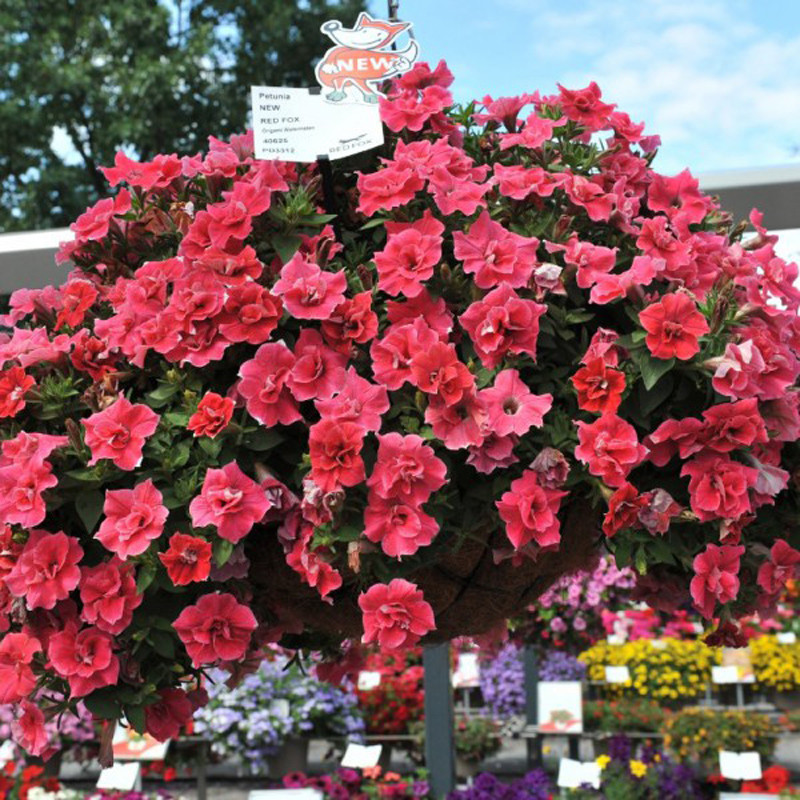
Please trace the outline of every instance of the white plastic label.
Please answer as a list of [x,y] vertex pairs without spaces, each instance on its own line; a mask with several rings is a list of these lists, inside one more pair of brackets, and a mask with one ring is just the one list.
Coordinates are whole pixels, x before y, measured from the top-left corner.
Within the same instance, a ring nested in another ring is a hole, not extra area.
[[341,761],[341,767],[350,768],[367,768],[374,767],[378,764],[382,751],[382,745],[376,745],[368,746],[349,742]]
[[385,142],[378,104],[337,105],[329,103],[318,93],[305,88],[253,86],[251,90],[252,111],[256,159],[311,163],[322,157],[337,159],[378,147]]
[[795,644],[797,641],[797,635],[793,632],[778,632],[776,636],[778,643],[783,644]]
[[357,688],[362,691],[367,691],[376,688],[380,685],[382,677],[380,671],[371,671],[365,670],[358,673]]
[[452,683],[455,688],[471,688],[479,686],[480,670],[478,658],[478,654],[473,652],[459,653],[456,667],[452,676]]
[[739,674],[736,666],[712,666],[712,682],[716,684],[734,684],[739,682]]
[[631,679],[629,668],[626,666],[605,666],[605,679],[608,684],[616,684],[629,682]]
[[721,750],[719,756],[720,772],[724,777],[735,780],[759,780],[762,776],[762,770],[759,752],[754,751],[737,752]]
[[102,789],[124,791],[131,791],[138,790],[141,785],[141,763],[134,761],[128,762],[117,762],[112,766],[101,770],[96,786],[98,789]]
[[557,781],[557,786],[565,788],[577,788],[584,784],[588,784],[596,789],[600,788],[601,769],[599,764],[595,762],[582,762],[566,758],[561,758],[559,765],[559,769]]

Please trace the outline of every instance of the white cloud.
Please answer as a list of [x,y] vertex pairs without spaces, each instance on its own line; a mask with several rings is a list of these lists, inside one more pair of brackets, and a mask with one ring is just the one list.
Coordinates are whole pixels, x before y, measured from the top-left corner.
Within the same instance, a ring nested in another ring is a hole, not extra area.
[[649,132],[661,134],[664,144],[659,160],[660,169],[673,172],[689,164],[695,171],[783,163],[797,157],[795,148],[800,142],[800,32],[788,24],[784,32],[756,23],[758,5],[741,0],[616,0],[610,3],[562,3],[557,11],[545,11],[543,3],[526,0],[500,0],[512,13],[530,15],[529,58],[551,60],[564,85],[576,88],[596,79],[607,99],[617,103],[635,119],[645,119]]

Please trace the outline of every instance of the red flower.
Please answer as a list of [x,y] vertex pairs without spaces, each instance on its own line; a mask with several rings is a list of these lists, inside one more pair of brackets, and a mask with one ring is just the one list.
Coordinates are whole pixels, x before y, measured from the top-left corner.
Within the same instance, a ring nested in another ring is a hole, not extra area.
[[229,397],[224,398],[215,392],[207,392],[199,402],[196,412],[191,416],[187,425],[187,429],[193,432],[195,437],[204,436],[215,438],[220,432],[226,428],[232,417],[234,409],[234,401]]
[[621,529],[637,527],[639,513],[643,506],[643,498],[639,496],[638,490],[629,483],[625,482],[609,499],[609,508],[603,523],[603,531],[607,537],[611,537]]
[[367,431],[378,431],[382,424],[382,416],[390,407],[386,387],[373,384],[358,375],[352,366],[347,371],[344,384],[339,392],[331,399],[315,401],[315,406],[322,419],[331,419],[354,422]]
[[488,293],[482,300],[472,303],[460,317],[460,323],[471,339],[483,365],[489,369],[496,367],[508,352],[515,354],[525,353],[536,361],[536,343],[539,331],[539,318],[548,310],[545,305],[520,298],[511,286],[504,282],[497,288]]
[[51,636],[48,647],[48,656],[55,671],[69,682],[71,698],[82,697],[99,688],[116,684],[119,673],[119,661],[113,650],[114,641],[111,635],[94,627],[88,627],[79,631],[75,623],[69,623],[65,629]]
[[782,591],[788,580],[800,577],[800,551],[793,548],[783,539],[777,539],[770,552],[770,560],[762,564],[759,569],[757,581],[759,586],[765,593],[773,595]]
[[28,608],[32,610],[38,608],[53,609],[57,601],[66,599],[80,581],[80,571],[78,564],[85,553],[77,538],[67,536],[62,532],[52,533],[42,530],[31,530],[27,543],[12,571],[5,577],[5,583],[11,593],[18,597],[24,597]]
[[136,584],[132,565],[126,565],[116,559],[91,567],[83,567],[81,571],[80,596],[83,607],[81,614],[82,618],[102,630],[115,635],[122,633],[131,622],[134,610],[143,602],[143,595],[137,593]]
[[622,486],[631,470],[641,463],[647,454],[647,449],[639,444],[635,428],[614,414],[605,414],[591,424],[580,421],[576,423],[578,427],[579,446],[575,448],[575,456],[587,465],[590,473],[599,477],[608,485],[614,487]]
[[183,689],[173,688],[159,690],[158,694],[160,699],[150,704],[145,707],[145,728],[147,732],[159,741],[164,741],[178,737],[183,727],[191,720],[194,710],[193,704]]
[[[34,756],[38,756],[46,760],[53,751],[49,733],[45,727],[45,720],[43,712],[31,701],[23,699],[18,707],[20,712],[11,724],[12,735],[15,742],[26,751]],[[28,774],[27,777],[29,781],[34,779],[34,775]],[[13,761],[8,764],[13,767]]]
[[439,335],[421,318],[416,318],[413,323],[394,325],[389,328],[382,339],[375,340],[371,346],[370,353],[374,378],[388,389],[393,391],[398,389],[411,378],[411,360],[416,353],[424,351],[439,341]]
[[512,482],[510,488],[496,504],[501,518],[505,523],[505,532],[515,549],[520,550],[533,541],[541,548],[557,546],[560,541],[560,523],[557,516],[561,500],[567,493],[545,488],[539,484],[538,473],[532,470],[526,470],[521,477]]
[[354,486],[364,480],[365,476],[364,464],[360,454],[363,444],[364,433],[360,426],[351,422],[341,422],[331,419],[324,419],[311,427],[309,433],[309,449],[311,464],[311,479],[325,492],[333,491],[344,486]]
[[82,421],[85,431],[85,440],[92,454],[89,464],[93,465],[101,458],[111,459],[121,470],[134,470],[142,461],[142,449],[146,439],[154,433],[158,425],[159,417],[151,408],[142,404],[133,405],[121,394],[114,404]]
[[251,610],[246,606],[238,602],[232,594],[204,594],[196,603],[184,609],[174,622],[173,626],[196,667],[219,662],[234,661],[239,659],[246,653],[253,632],[258,625]]
[[182,586],[194,582],[206,581],[210,573],[212,549],[211,543],[201,538],[180,533],[176,533],[171,536],[168,549],[164,552],[159,554],[159,559],[166,568],[169,578],[175,586]]
[[161,535],[168,515],[168,510],[163,504],[163,497],[150,478],[131,489],[111,490],[106,491],[105,501],[103,509],[105,517],[95,536],[108,550],[116,554],[122,560],[144,553],[152,541]]
[[441,342],[436,342],[426,349],[417,353],[412,357],[410,382],[416,387],[429,394],[436,395],[448,406],[459,402],[465,393],[474,389],[474,379],[470,371],[458,358],[454,345]]
[[365,592],[360,595],[358,601],[362,614],[364,633],[361,641],[365,644],[376,643],[382,649],[392,650],[415,645],[422,636],[435,629],[435,622],[432,608],[424,599],[423,594],[415,584],[396,577],[388,584],[374,584]]
[[377,210],[388,210],[403,205],[413,200],[417,191],[423,188],[425,182],[410,169],[400,169],[395,166],[390,166],[373,173],[359,175],[357,184],[360,197],[358,211],[367,216],[372,216]]
[[25,395],[35,384],[34,378],[26,374],[22,367],[14,366],[0,373],[0,418],[9,417],[15,417],[25,406]]
[[219,469],[207,469],[201,493],[191,501],[189,508],[193,526],[199,528],[211,525],[216,528],[219,536],[232,542],[237,542],[250,532],[254,524],[260,521],[269,509],[270,505],[265,493],[258,484],[242,472],[234,460]]
[[258,346],[268,340],[271,333],[277,327],[283,312],[280,299],[258,284],[251,282],[230,288],[219,324],[219,330],[222,336],[232,342],[246,342]]
[[673,357],[683,360],[688,360],[700,351],[698,338],[709,332],[709,327],[705,317],[698,311],[694,302],[688,295],[680,293],[662,295],[661,300],[648,306],[639,315],[640,324],[648,332],[645,340],[649,350],[654,357],[665,359]]
[[621,402],[621,398],[626,386],[625,375],[620,371],[610,368],[602,358],[595,358],[588,361],[585,366],[578,370],[571,379],[578,395],[578,404],[581,409],[586,411],[603,414],[616,412]]
[[591,130],[598,130],[606,126],[610,115],[615,108],[615,104],[606,104],[601,101],[602,92],[594,80],[587,87],[577,90],[569,90],[559,84],[560,94],[557,99],[565,116],[569,119],[586,126]]
[[421,510],[398,499],[386,499],[372,493],[364,513],[364,535],[371,542],[380,543],[383,552],[390,557],[400,557],[414,554],[420,547],[429,545],[438,532],[439,526],[435,519]]
[[741,546],[724,545],[720,546],[708,544],[704,552],[695,557],[693,564],[695,576],[691,581],[690,590],[695,605],[705,618],[712,619],[717,600],[723,604],[735,599],[738,593],[740,584],[738,576],[741,555],[745,552],[745,548]]
[[373,339],[378,331],[378,316],[372,308],[372,293],[368,290],[344,300],[335,308],[330,317],[321,323],[322,333],[332,348],[348,355],[354,343],[365,343]]
[[58,313],[55,325],[56,331],[65,325],[74,328],[82,323],[86,313],[93,305],[98,296],[98,291],[92,283],[86,280],[72,279],[61,289],[61,302],[62,306]]
[[321,333],[311,329],[303,329],[298,337],[294,350],[295,362],[288,380],[289,389],[297,400],[302,401],[318,398],[324,400],[333,396],[343,385],[345,378],[345,367],[347,363],[347,356],[325,345]]
[[131,209],[131,201],[130,194],[126,189],[122,189],[115,198],[104,198],[91,207],[74,222],[70,225],[70,229],[76,234],[76,241],[80,243],[88,241],[98,241],[104,238],[108,233],[113,217],[123,215]]

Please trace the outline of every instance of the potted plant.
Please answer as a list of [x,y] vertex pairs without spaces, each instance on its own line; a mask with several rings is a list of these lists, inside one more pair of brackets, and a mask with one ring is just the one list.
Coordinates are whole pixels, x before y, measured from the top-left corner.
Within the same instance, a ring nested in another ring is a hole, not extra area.
[[208,685],[209,703],[195,712],[195,731],[211,740],[211,753],[218,757],[236,759],[246,772],[253,774],[269,774],[274,777],[305,770],[307,766],[309,741],[311,737],[360,740],[365,729],[354,693],[318,680],[303,672],[297,664],[286,664],[285,658],[262,661],[257,670],[232,686],[226,680],[229,676],[217,670],[211,672],[212,681]]
[[455,729],[456,775],[460,778],[472,778],[477,774],[480,764],[488,758],[498,752],[503,744],[498,723],[490,717],[481,715],[470,716],[460,715],[455,719]]
[[[782,261],[756,213],[753,238],[702,192],[688,171],[668,178],[650,166],[659,140],[603,99],[597,86],[456,106],[448,89],[453,77],[443,63],[433,70],[423,63],[393,82],[379,108],[388,132],[384,148],[333,164],[328,208],[317,166],[257,161],[251,135],[211,141],[207,155],[162,154],[142,164],[121,153],[103,173],[117,192],[81,214],[57,257],[75,266],[66,285],[12,295],[0,377],[0,513],[3,519],[3,655],[19,679],[5,698],[18,704],[20,741],[36,752],[45,718],[67,711],[81,697],[96,716],[168,735],[192,715],[199,676],[210,666],[258,659],[266,642],[317,649],[356,639],[390,648],[488,631],[532,603],[560,576],[590,564],[603,537],[620,567],[634,564],[641,596],[658,605],[692,600],[707,619],[721,619],[715,641],[738,641],[736,618],[774,597],[796,568],[797,492],[787,490],[798,466],[798,301],[794,268]],[[47,703],[32,701],[34,687],[44,687]]]

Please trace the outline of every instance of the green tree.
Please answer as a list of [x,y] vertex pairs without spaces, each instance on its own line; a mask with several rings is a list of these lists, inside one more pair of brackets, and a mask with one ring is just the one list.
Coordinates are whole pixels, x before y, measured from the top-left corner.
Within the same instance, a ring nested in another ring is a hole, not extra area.
[[365,5],[361,0],[126,0],[0,0],[0,165],[0,231],[33,229],[67,225],[106,189],[99,166],[112,163],[115,152],[121,148],[144,160],[160,152],[194,153],[205,147],[208,135],[224,137],[246,128],[250,84],[299,86],[313,83],[312,63],[331,45],[319,28],[329,18],[352,22]]

